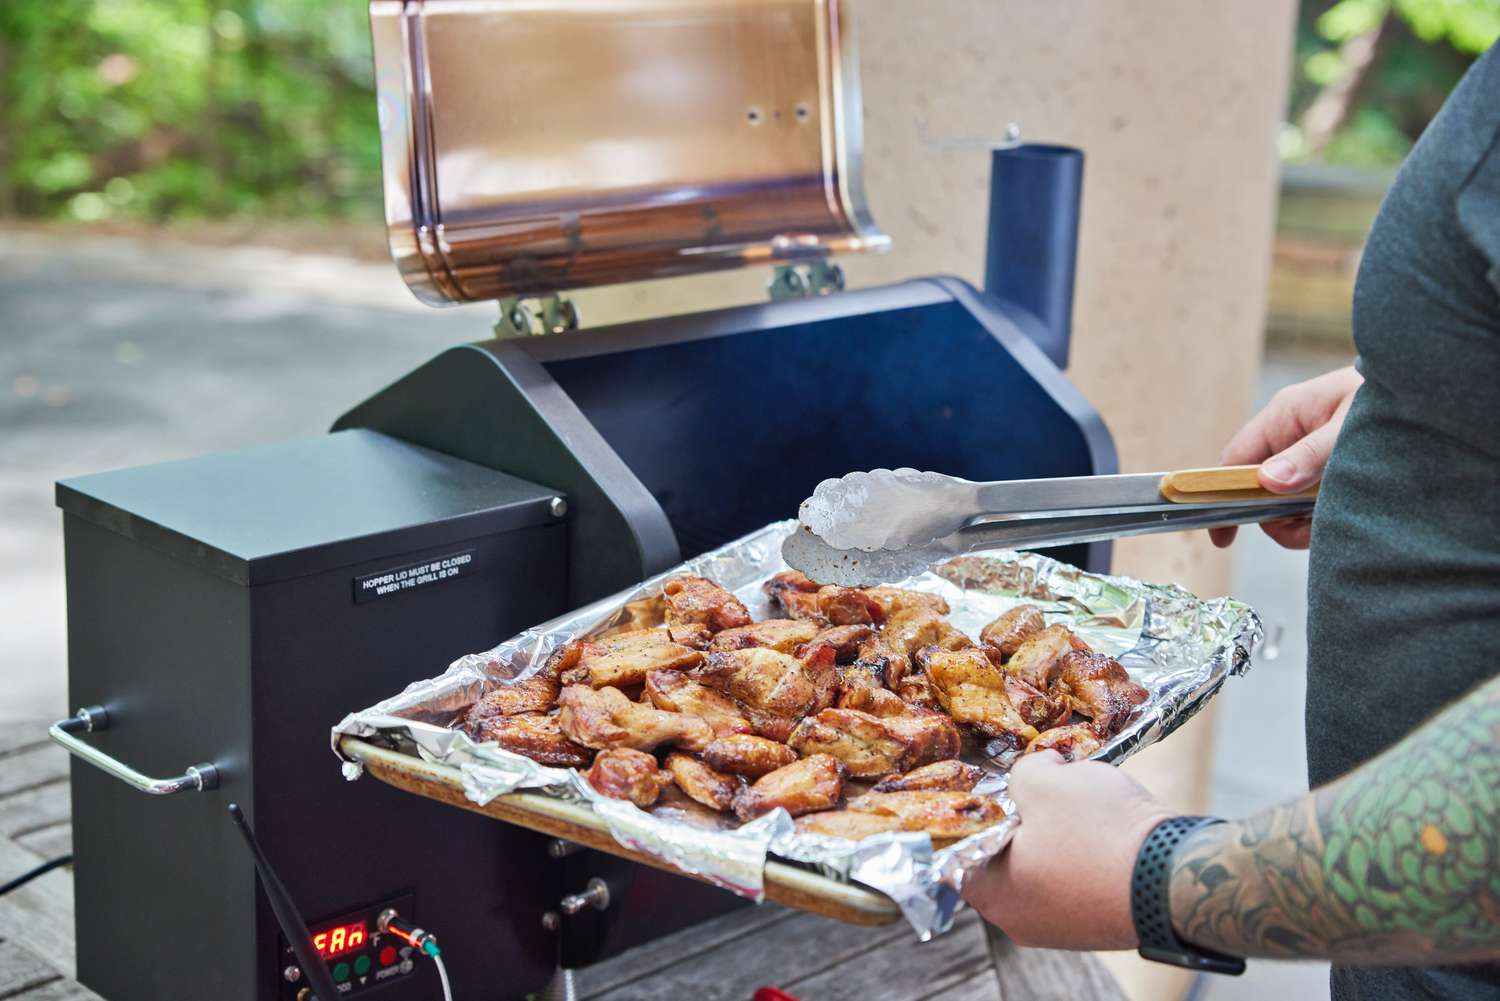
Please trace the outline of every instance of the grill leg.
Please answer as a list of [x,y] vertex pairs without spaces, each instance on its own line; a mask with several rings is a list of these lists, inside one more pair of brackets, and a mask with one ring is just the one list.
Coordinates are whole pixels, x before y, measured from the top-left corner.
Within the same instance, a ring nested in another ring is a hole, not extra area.
[[542,1001],[577,1001],[577,993],[573,970],[559,968],[552,979],[542,993],[541,997]]

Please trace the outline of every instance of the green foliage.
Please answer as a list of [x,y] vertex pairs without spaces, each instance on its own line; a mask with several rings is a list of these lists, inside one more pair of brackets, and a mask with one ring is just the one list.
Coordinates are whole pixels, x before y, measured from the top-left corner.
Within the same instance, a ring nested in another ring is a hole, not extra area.
[[197,215],[370,216],[379,208],[379,143],[365,4],[348,0],[3,0],[0,4],[0,211],[92,219],[132,216],[162,219]]
[[[1500,39],[1500,0],[1304,0],[1297,55],[1299,72],[1293,84],[1289,120],[1295,124],[1324,90],[1349,87],[1349,105],[1340,127],[1320,154],[1325,161],[1359,165],[1387,165],[1400,162],[1472,60]],[[1345,45],[1378,32],[1380,41],[1373,61],[1354,82],[1349,78],[1360,69],[1350,62]],[[1283,155],[1293,160],[1313,156],[1299,128],[1293,123],[1282,137]]]

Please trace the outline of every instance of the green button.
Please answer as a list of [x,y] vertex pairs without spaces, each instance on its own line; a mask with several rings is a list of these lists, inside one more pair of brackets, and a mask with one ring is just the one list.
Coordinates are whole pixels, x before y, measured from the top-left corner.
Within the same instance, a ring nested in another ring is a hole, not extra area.
[[368,955],[361,955],[354,961],[354,972],[358,975],[362,976],[368,973],[372,966],[372,958]]
[[344,962],[340,962],[332,969],[332,977],[335,983],[342,983],[348,980],[350,976],[350,967],[348,963]]

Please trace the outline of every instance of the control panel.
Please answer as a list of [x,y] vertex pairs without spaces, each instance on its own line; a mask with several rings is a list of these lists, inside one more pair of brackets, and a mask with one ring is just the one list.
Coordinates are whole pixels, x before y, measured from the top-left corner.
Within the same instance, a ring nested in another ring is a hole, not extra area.
[[[409,920],[414,917],[414,897],[406,893],[308,924],[315,948],[326,964],[341,999],[413,974],[420,959],[413,947],[393,933],[380,931],[379,916],[390,907]],[[325,1001],[314,994],[289,944],[283,939],[280,943],[281,973],[285,1001]]]

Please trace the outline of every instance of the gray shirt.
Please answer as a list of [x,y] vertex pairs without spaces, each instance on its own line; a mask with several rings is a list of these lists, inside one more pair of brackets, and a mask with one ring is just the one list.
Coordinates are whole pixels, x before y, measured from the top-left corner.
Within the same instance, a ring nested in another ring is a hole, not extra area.
[[[1500,672],[1500,52],[1497,46],[1475,64],[1427,130],[1398,175],[1370,234],[1354,293],[1354,334],[1365,384],[1357,393],[1326,473],[1314,519],[1310,560],[1307,732],[1310,782],[1321,785],[1377,755],[1449,703]],[[1438,969],[1333,968],[1332,993],[1338,1001],[1500,998],[1500,964]]]

